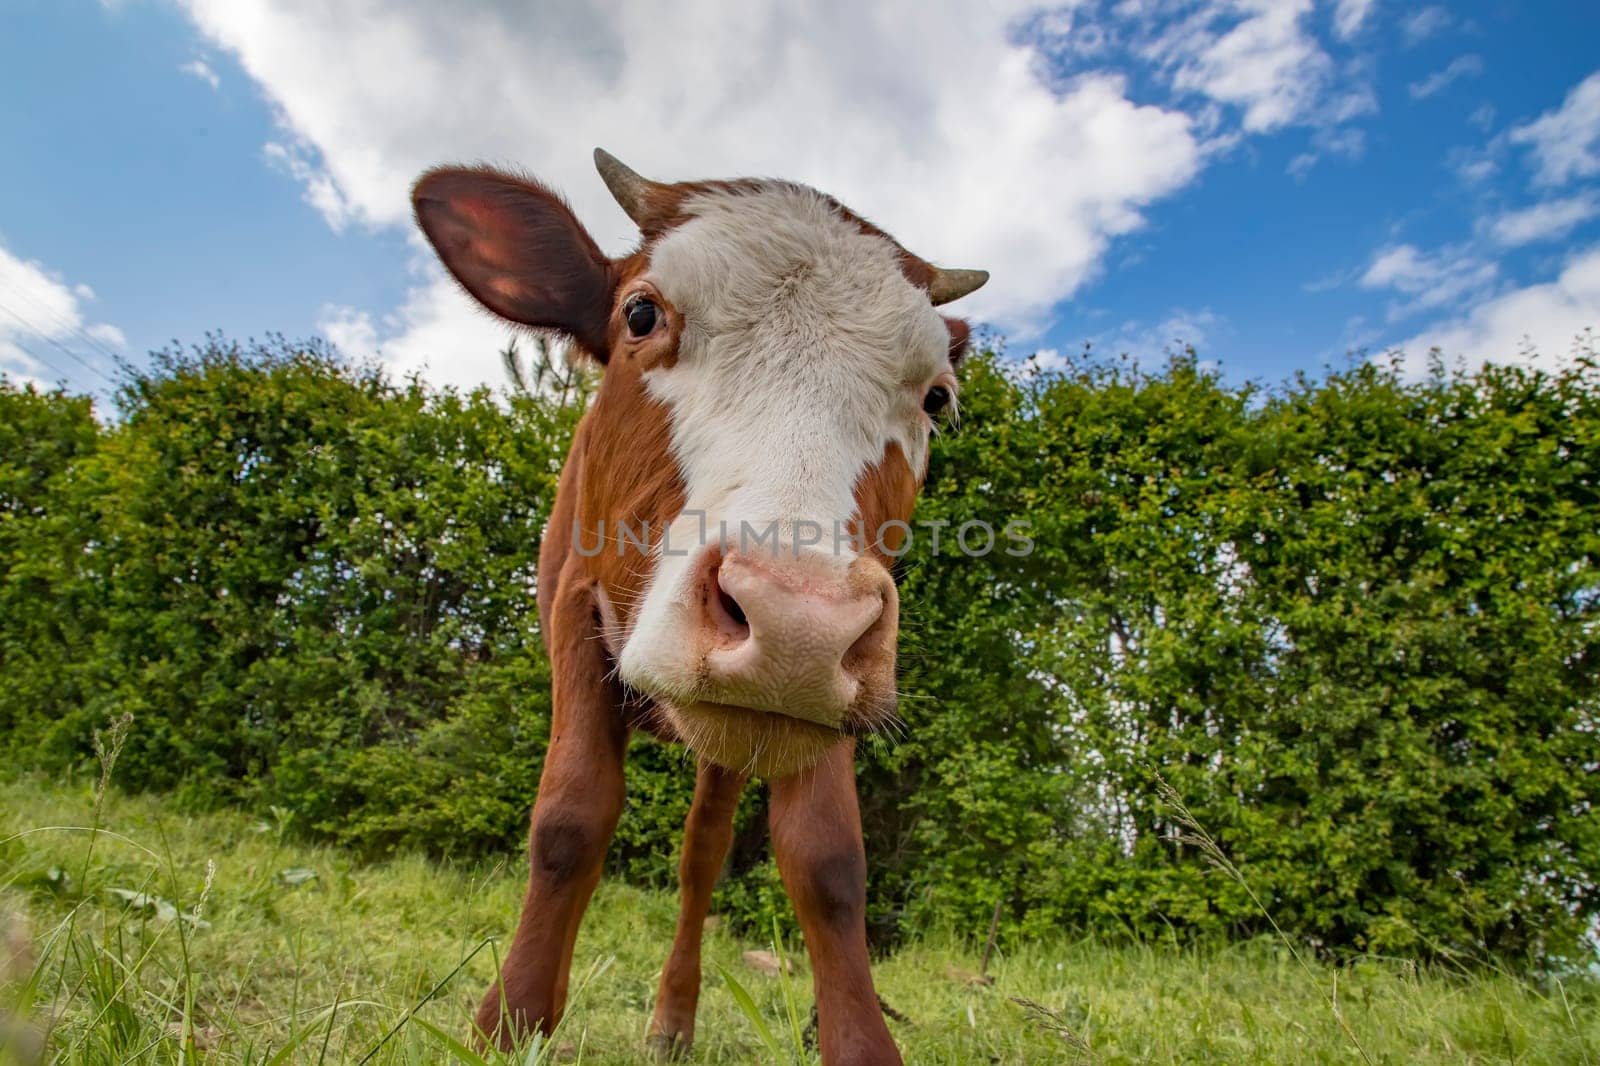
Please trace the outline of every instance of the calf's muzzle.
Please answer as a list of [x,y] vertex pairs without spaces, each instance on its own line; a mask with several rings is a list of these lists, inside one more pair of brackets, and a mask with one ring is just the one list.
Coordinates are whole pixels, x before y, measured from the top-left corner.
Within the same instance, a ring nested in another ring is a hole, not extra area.
[[704,629],[704,699],[839,728],[853,712],[873,712],[892,702],[897,600],[890,574],[875,560],[864,556],[846,560],[819,553],[723,552],[713,545],[702,562],[703,578],[695,585],[701,596],[699,623]]

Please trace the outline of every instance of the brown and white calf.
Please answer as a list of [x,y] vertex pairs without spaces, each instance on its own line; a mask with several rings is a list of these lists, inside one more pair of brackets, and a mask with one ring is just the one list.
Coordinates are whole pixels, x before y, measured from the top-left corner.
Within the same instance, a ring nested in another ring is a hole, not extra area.
[[853,770],[854,737],[892,719],[898,602],[889,568],[925,472],[934,421],[951,398],[968,328],[933,309],[980,286],[986,273],[938,270],[821,192],[776,180],[652,183],[597,149],[599,173],[643,235],[639,250],[616,261],[605,256],[560,197],[536,181],[483,168],[441,168],[423,175],[412,193],[417,220],[451,274],[485,307],[510,321],[562,333],[604,367],[601,385],[575,436],[541,551],[537,599],[554,677],[550,743],[531,819],[529,888],[514,941],[476,1019],[480,1037],[506,1046],[535,1025],[549,1031],[562,1011],[576,934],[624,801],[623,760],[629,731],[639,727],[696,751],[699,772],[679,869],[682,897],[675,939],[661,977],[649,1039],[659,1053],[688,1049],[701,982],[699,937],[729,843],[735,806],[751,773],[769,779],[772,846],[813,963],[821,1052],[826,1063],[900,1062],[872,987],[864,925],[866,865]]

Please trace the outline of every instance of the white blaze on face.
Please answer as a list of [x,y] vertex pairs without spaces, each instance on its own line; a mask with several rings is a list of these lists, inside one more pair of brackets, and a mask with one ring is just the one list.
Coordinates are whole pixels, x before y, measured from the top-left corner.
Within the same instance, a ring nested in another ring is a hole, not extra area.
[[799,525],[804,537],[821,530],[820,552],[840,554],[840,570],[854,557],[847,541],[835,547],[835,531],[853,519],[857,480],[895,442],[920,477],[930,424],[920,408],[926,388],[948,368],[949,331],[923,291],[906,280],[892,242],[866,233],[813,189],[772,182],[752,190],[718,191],[691,197],[681,207],[691,217],[655,245],[647,278],[684,318],[676,365],[655,368],[644,377],[650,392],[670,409],[672,452],[685,482],[685,512],[668,531],[672,554],[660,557],[620,663],[623,677],[642,687],[688,690],[696,663],[686,647],[692,602],[690,563],[702,538],[714,543],[724,522],[730,547],[739,546],[742,522],[761,535],[775,526],[787,552]]

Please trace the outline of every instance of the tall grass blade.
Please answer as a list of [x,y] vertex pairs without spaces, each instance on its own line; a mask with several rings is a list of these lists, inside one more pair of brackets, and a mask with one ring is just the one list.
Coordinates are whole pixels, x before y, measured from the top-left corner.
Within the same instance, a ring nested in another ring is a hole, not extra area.
[[489,1066],[488,1062],[457,1039],[425,1019],[420,1017],[412,1017],[411,1022],[443,1045],[458,1062],[465,1063],[469,1066]]
[[[1177,821],[1187,832],[1179,841],[1198,847],[1206,860],[1230,878],[1244,890],[1255,907],[1263,915],[1308,979],[1315,985],[1316,979],[1293,939],[1284,932],[1270,911],[1262,902],[1248,881],[1184,803],[1180,795],[1160,773],[1152,768],[1160,800],[1171,809]],[[1342,1014],[1337,1001],[1337,979],[1335,975],[1332,997],[1328,1000],[1331,1014],[1366,1064],[1375,1066],[1374,1062]]]
[[448,973],[442,978],[419,1000],[410,1007],[395,1024],[390,1027],[379,1041],[357,1062],[357,1066],[362,1066],[373,1059],[382,1048],[415,1016],[416,1012],[437,996],[450,981],[485,947],[491,942],[492,938],[485,938]]
[[738,980],[725,968],[718,964],[716,968],[726,984],[740,1011],[750,1022],[761,1042],[771,1054],[773,1063],[788,1061],[790,1057],[782,1044],[777,1038],[750,994]]

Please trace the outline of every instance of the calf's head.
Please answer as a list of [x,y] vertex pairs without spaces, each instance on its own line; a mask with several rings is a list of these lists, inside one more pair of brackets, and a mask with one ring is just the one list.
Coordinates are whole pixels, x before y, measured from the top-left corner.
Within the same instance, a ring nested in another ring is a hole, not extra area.
[[807,187],[767,179],[669,184],[648,181],[597,149],[596,163],[608,187],[643,235],[638,251],[616,260],[606,257],[560,198],[536,181],[485,169],[443,168],[424,174],[412,194],[418,222],[453,276],[490,311],[514,322],[563,333],[604,367],[601,387],[578,432],[562,491],[575,494],[573,539],[562,580],[577,572],[593,589],[603,636],[626,685],[652,699],[680,738],[713,762],[774,776],[802,769],[843,736],[877,727],[892,719],[898,600],[887,564],[902,545],[935,425],[956,394],[954,372],[967,341],[967,326],[934,310],[984,283],[986,273],[936,269],[830,198]]

